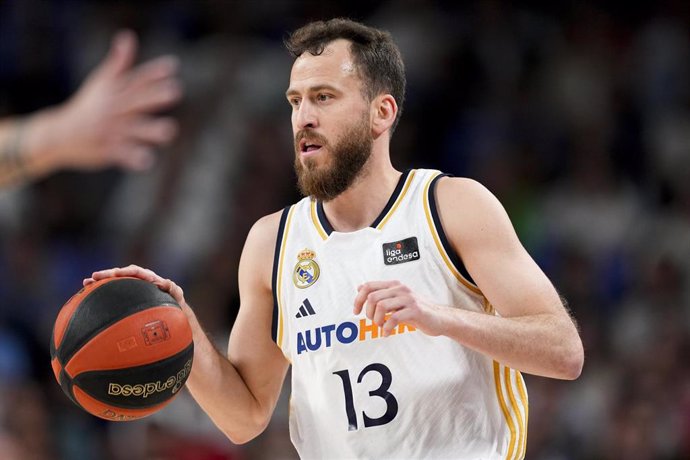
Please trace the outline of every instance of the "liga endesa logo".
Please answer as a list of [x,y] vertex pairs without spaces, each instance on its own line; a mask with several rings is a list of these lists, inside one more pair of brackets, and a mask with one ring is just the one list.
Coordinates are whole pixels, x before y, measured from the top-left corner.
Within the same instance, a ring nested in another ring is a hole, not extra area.
[[394,265],[409,262],[420,259],[419,249],[417,239],[415,236],[398,241],[389,243],[384,243],[382,247],[383,251],[384,265]]
[[108,394],[112,396],[123,396],[127,397],[132,396],[146,398],[151,395],[169,390],[174,394],[181,389],[185,381],[191,370],[192,361],[190,359],[179,372],[169,377],[163,381],[159,380],[155,382],[150,382],[138,384],[121,384],[110,382],[108,388]]

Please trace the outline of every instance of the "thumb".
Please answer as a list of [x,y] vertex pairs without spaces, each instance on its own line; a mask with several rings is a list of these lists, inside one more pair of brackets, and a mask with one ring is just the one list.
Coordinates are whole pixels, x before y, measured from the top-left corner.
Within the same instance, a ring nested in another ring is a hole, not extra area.
[[135,58],[138,46],[136,34],[130,30],[121,30],[115,34],[112,40],[109,52],[99,67],[98,72],[112,76],[116,76],[120,75],[126,71],[133,65]]

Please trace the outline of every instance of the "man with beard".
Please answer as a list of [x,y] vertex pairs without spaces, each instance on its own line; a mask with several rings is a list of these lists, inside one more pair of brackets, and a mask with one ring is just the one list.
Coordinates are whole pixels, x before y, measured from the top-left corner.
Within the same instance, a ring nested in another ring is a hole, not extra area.
[[176,284],[137,266],[96,272],[86,283],[109,276],[138,276],[171,293],[186,311],[194,331],[195,359],[188,386],[195,399],[233,442],[243,443],[263,432],[273,412],[288,366],[292,365],[291,438],[302,458],[414,458],[511,459],[525,457],[528,399],[520,372],[571,380],[581,373],[584,353],[578,332],[554,287],[522,247],[502,206],[485,188],[470,179],[446,177],[437,171],[419,169],[399,172],[390,164],[389,143],[401,112],[405,83],[403,59],[388,33],[347,20],[339,19],[312,23],[294,32],[286,44],[295,58],[286,95],[291,107],[299,185],[306,198],[257,222],[248,235],[239,269],[241,307],[229,341],[228,358],[214,350]]

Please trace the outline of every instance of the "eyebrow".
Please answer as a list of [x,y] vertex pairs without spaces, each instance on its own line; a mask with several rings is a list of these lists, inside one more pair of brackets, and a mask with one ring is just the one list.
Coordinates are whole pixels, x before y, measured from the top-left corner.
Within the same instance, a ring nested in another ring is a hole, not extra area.
[[[307,88],[307,92],[319,92],[317,91],[327,90],[340,93],[341,91],[337,88],[331,85],[327,84],[321,84]],[[300,94],[300,92],[293,88],[289,88],[285,94],[286,98],[296,95]]]

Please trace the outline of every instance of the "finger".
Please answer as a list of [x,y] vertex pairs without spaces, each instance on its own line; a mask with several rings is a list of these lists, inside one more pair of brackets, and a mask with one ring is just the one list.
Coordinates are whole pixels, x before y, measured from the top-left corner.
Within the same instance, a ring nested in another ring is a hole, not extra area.
[[184,293],[181,287],[169,279],[162,279],[162,278],[154,283],[162,290],[167,292],[171,294],[174,299],[179,303],[184,302]]
[[381,329],[381,333],[383,337],[388,337],[398,325],[400,320],[398,315],[394,313],[387,317]]
[[364,305],[370,293],[377,290],[382,289],[396,285],[401,284],[397,281],[374,281],[372,282],[368,282],[361,285],[357,288],[358,292],[355,298],[354,303],[354,307],[353,311],[356,316],[361,312]]
[[155,274],[151,271],[135,265],[131,265],[121,268],[118,267],[94,272],[91,277],[96,281],[107,278],[114,277],[123,277],[130,276],[139,278],[148,281],[153,281],[155,278]]
[[169,291],[173,296],[175,298],[181,303],[184,299],[184,292],[182,288],[180,286],[173,282],[169,280],[171,285]]
[[151,148],[147,145],[131,143],[124,143],[113,150],[109,159],[109,163],[127,170],[137,172],[148,171],[155,163],[155,155]]
[[353,313],[358,316],[362,310],[365,301],[370,291],[363,285],[357,286],[357,293],[353,302]]
[[120,114],[130,114],[149,113],[169,108],[181,98],[182,94],[182,87],[179,81],[172,79],[167,79],[137,90],[133,90],[125,89],[124,94],[115,102],[120,105],[115,111]]
[[120,75],[129,69],[133,65],[138,47],[136,35],[130,30],[122,30],[115,34],[112,40],[110,49],[107,55],[95,72],[112,77]]
[[115,276],[116,272],[120,268],[113,268],[109,269],[103,270],[93,272],[90,279],[94,280],[92,281],[97,281],[103,279],[113,277]]
[[383,327],[386,321],[387,321],[386,317],[389,316],[393,312],[398,310],[404,308],[401,297],[391,297],[378,302],[372,319],[373,323],[379,326],[379,327]]
[[414,312],[408,308],[402,308],[393,312],[390,316],[386,318],[386,321],[381,329],[381,333],[385,338],[392,334],[394,329],[400,325],[405,324],[411,326],[414,320]]
[[372,281],[364,283],[361,287],[366,287],[372,290],[376,290],[383,289],[399,285],[402,284],[397,280],[386,280],[384,281]]
[[122,127],[124,137],[128,139],[132,139],[136,141],[154,145],[165,145],[171,142],[178,132],[178,126],[176,121],[169,117],[151,118],[153,117],[140,117],[131,121],[128,126]]
[[146,62],[138,66],[132,70],[126,85],[128,91],[137,91],[148,87],[169,79],[174,81],[179,69],[179,61],[176,56],[169,55],[165,55]]
[[396,296],[396,292],[393,286],[388,288],[382,289],[372,292],[368,295],[366,299],[365,306],[366,316],[373,321],[375,317],[379,305],[384,299],[388,299]]
[[91,277],[89,278],[85,278],[83,281],[83,285],[84,287],[96,281]]

